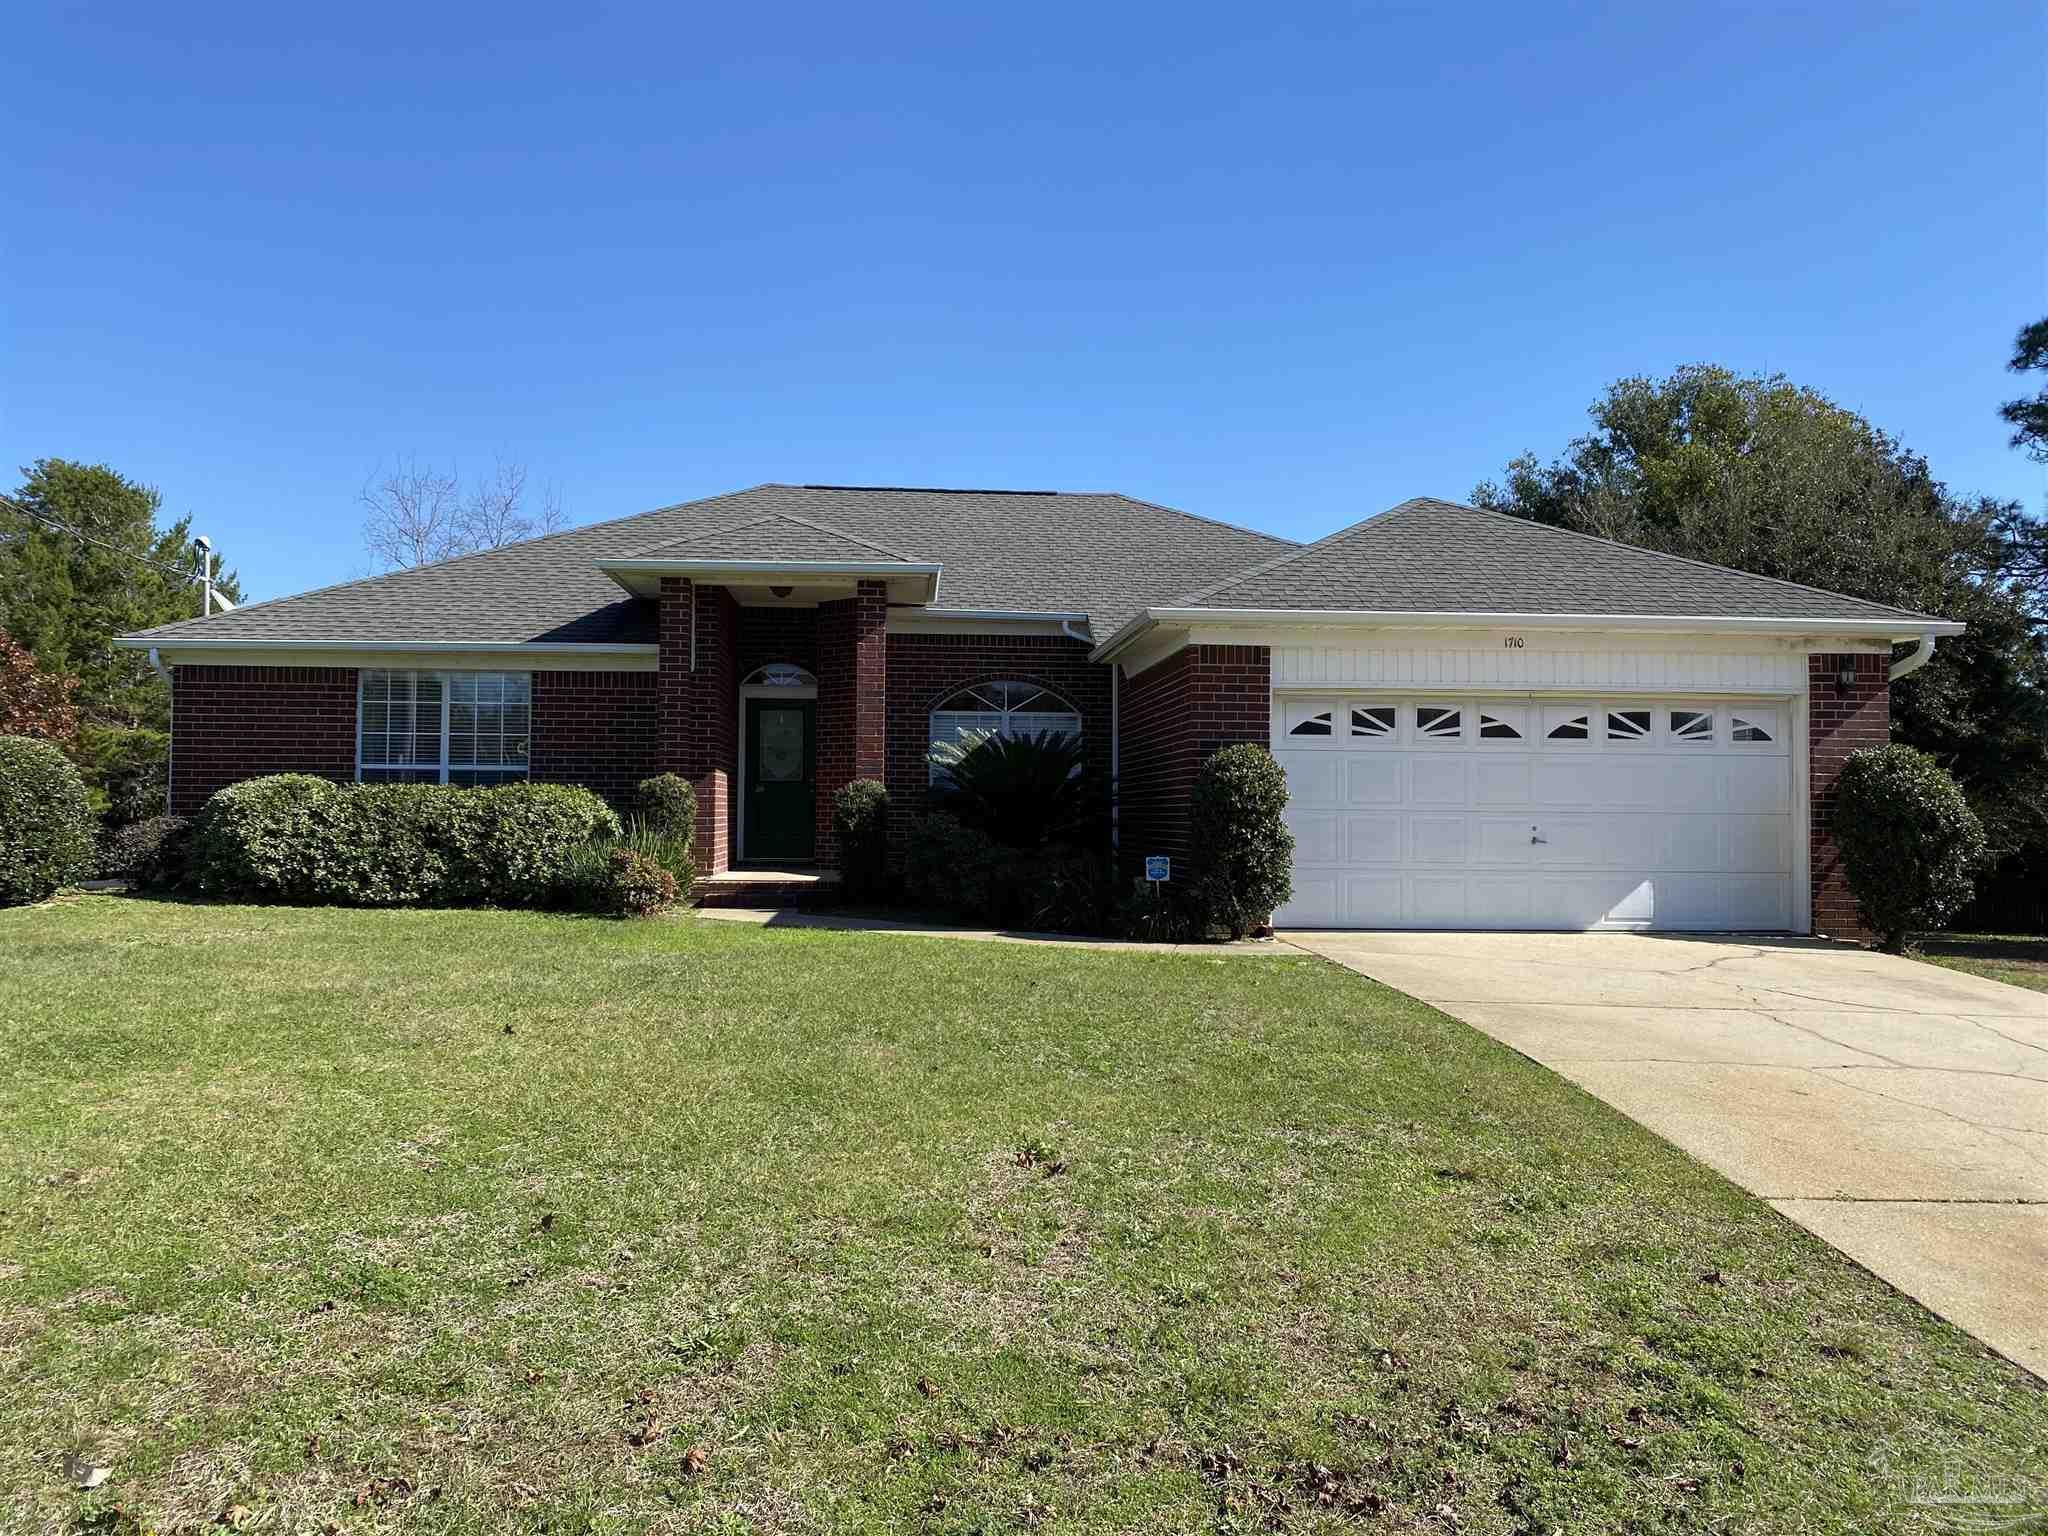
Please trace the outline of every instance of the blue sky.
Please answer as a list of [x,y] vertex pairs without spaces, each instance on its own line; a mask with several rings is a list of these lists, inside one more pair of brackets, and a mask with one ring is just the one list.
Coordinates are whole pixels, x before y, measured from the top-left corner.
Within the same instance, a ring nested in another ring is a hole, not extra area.
[[12,14],[0,243],[0,466],[50,455],[113,463],[198,518],[261,598],[364,572],[356,494],[376,466],[407,455],[480,472],[502,451],[556,484],[577,522],[769,480],[1114,489],[1298,537],[1315,537],[1414,493],[1462,497],[1518,451],[1558,452],[1607,381],[1698,360],[1786,373],[1858,409],[1926,455],[1954,487],[2041,500],[2042,471],[2008,450],[1996,407],[2019,383],[2001,369],[2016,328],[2048,311],[2043,69],[2048,23],[2039,4],[1897,7],[1264,6],[604,7],[34,5]]

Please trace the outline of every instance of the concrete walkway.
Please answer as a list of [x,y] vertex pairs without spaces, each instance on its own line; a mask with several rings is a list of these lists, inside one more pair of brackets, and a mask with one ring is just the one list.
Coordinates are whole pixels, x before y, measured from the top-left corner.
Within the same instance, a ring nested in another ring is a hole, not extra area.
[[700,918],[770,927],[852,932],[873,932],[991,942],[1154,954],[1185,954],[1210,958],[1248,956],[1296,956],[1297,950],[1270,940],[1249,940],[1232,943],[1164,944],[1109,940],[1067,934],[946,926],[891,919],[783,909],[705,906],[694,912]]
[[1423,1000],[1546,1065],[1732,1179],[1882,1277],[2038,1375],[2048,1378],[2048,996],[1915,961],[1819,941],[1613,934],[1286,933],[1281,938]]

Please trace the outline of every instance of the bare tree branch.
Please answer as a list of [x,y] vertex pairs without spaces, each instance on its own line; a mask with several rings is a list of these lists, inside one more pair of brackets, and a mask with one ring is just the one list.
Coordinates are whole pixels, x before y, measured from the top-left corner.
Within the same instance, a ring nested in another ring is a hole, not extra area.
[[403,569],[510,544],[561,530],[569,525],[558,493],[551,484],[530,495],[528,472],[525,465],[499,457],[491,474],[463,492],[456,472],[422,467],[413,459],[387,473],[375,472],[358,497],[365,510],[363,533],[365,548],[383,570]]
[[455,475],[410,460],[381,475],[374,471],[358,496],[365,513],[362,538],[371,557],[387,571],[432,563],[460,553],[458,484]]

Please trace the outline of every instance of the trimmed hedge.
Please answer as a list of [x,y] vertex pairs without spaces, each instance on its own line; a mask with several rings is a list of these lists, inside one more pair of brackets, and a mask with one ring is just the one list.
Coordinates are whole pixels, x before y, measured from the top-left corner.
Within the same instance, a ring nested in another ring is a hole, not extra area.
[[202,810],[193,849],[193,883],[211,895],[299,904],[378,906],[427,905],[552,905],[577,854],[594,839],[617,840],[621,830],[617,817],[595,794],[572,786],[520,783],[475,789],[435,785],[339,785],[312,776],[289,774],[251,780],[218,791]]
[[1191,794],[1191,823],[1195,833],[1193,899],[1201,922],[1238,939],[1267,924],[1272,914],[1290,898],[1293,838],[1283,819],[1287,798],[1286,773],[1264,746],[1246,743],[1221,748],[1201,765]]
[[664,773],[641,781],[637,787],[635,806],[639,819],[658,835],[680,840],[686,852],[693,850],[697,807],[694,788],[688,781],[673,773]]
[[95,864],[95,821],[83,779],[65,754],[49,742],[18,736],[0,736],[0,906],[41,902],[61,887],[91,875]]
[[1988,839],[1956,781],[1925,752],[1895,744],[1853,752],[1836,782],[1836,806],[1828,828],[1842,856],[1846,878],[1870,928],[1879,935],[1881,947],[1897,954],[1913,931],[1939,927],[1969,902],[1973,893],[1973,874],[1986,860]]
[[856,779],[841,787],[834,796],[833,824],[837,842],[842,895],[849,901],[863,902],[877,899],[887,894],[889,882],[887,865],[889,796],[883,783],[873,779]]

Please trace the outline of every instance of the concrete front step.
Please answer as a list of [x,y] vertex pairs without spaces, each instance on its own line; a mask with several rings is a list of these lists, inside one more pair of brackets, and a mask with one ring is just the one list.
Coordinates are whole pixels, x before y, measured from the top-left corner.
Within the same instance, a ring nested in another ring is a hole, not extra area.
[[697,906],[763,909],[809,909],[834,905],[837,901],[839,878],[837,871],[797,869],[745,869],[724,871],[699,878],[692,889],[692,900]]

